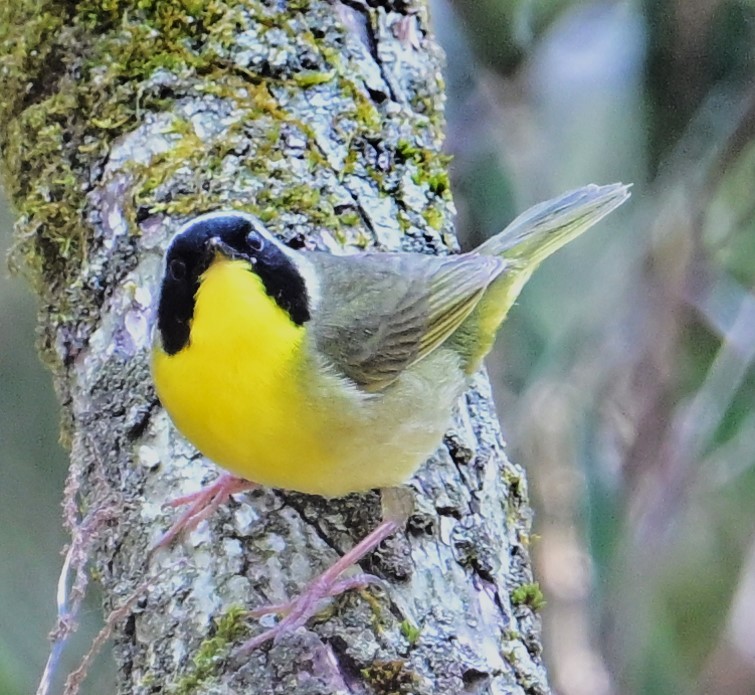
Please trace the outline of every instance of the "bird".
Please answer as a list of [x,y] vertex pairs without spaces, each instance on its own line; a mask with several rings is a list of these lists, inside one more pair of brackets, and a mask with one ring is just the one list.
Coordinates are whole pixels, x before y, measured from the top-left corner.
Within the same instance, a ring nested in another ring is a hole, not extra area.
[[178,430],[205,456],[226,471],[212,485],[170,503],[187,509],[156,546],[163,547],[213,513],[232,494],[262,486],[331,498],[381,488],[384,519],[370,534],[309,585],[300,596],[284,604],[256,610],[255,615],[274,612],[282,616],[275,625],[244,644],[246,652],[308,621],[323,599],[370,581],[369,574],[346,579],[342,574],[399,529],[410,515],[411,505],[403,486],[440,445],[456,404],[491,349],[499,327],[531,274],[544,259],[586,230],[628,199],[629,187],[620,183],[585,186],[528,209],[499,233],[469,252],[442,256],[403,252],[367,251],[338,255],[319,250],[289,248],[254,215],[234,208],[201,214],[183,225],[168,244],[161,281],[150,368],[158,398]]

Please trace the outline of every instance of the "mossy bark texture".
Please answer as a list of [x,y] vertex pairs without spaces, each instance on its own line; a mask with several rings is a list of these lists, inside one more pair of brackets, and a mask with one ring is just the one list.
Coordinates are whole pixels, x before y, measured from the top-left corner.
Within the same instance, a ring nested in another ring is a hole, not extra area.
[[71,449],[71,481],[81,517],[106,507],[114,512],[91,558],[91,574],[103,587],[106,612],[122,604],[150,577],[156,577],[114,636],[120,693],[381,694],[548,693],[540,652],[539,624],[531,602],[511,600],[512,591],[532,583],[528,552],[530,514],[522,471],[505,459],[486,379],[480,376],[462,404],[445,444],[412,482],[418,502],[409,526],[366,562],[364,568],[386,579],[384,588],[348,593],[303,628],[240,660],[235,648],[262,627],[241,610],[286,599],[378,523],[377,494],[331,501],[268,490],[238,497],[177,546],[149,557],[148,550],[175,516],[163,503],[197,488],[217,473],[178,435],[157,403],[148,372],[150,329],[162,254],[172,232],[191,215],[224,206],[250,210],[287,240],[331,249],[373,247],[442,253],[454,248],[452,205],[441,147],[443,90],[440,52],[429,31],[426,5],[418,0],[333,0],[9,0],[0,6],[0,140],[5,186],[19,214],[14,262],[27,270],[41,298],[40,340],[64,407],[64,437]]

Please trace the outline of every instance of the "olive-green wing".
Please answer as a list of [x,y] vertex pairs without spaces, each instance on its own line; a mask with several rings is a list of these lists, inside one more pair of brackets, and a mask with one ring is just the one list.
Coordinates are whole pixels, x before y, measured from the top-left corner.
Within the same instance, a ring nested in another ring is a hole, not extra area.
[[502,272],[507,262],[499,258],[469,254],[442,258],[415,254],[366,253],[349,256],[336,256],[313,252],[305,255],[316,268],[320,286],[311,325],[317,349],[340,371],[367,391],[380,391],[393,382],[405,369],[426,356],[443,343],[459,326],[475,307],[490,282]]

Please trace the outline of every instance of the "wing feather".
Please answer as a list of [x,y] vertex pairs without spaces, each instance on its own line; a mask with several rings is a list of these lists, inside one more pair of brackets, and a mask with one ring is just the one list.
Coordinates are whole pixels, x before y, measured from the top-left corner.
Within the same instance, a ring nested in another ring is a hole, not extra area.
[[312,251],[306,254],[309,261],[315,266],[320,283],[320,297],[314,311],[312,325],[317,348],[339,370],[367,391],[381,391],[391,384],[404,370],[437,349],[460,325],[476,306],[490,282],[502,272],[506,264],[501,258],[471,254],[443,258],[410,254],[386,254],[368,253],[341,257]]

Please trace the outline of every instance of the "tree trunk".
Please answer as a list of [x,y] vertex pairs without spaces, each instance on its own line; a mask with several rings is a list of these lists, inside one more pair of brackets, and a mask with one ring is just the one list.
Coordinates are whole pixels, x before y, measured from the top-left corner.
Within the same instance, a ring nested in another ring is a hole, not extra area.
[[285,600],[375,526],[380,517],[377,494],[329,500],[271,490],[238,496],[180,544],[149,557],[148,550],[176,516],[163,503],[210,480],[217,471],[180,437],[157,402],[149,375],[150,330],[163,249],[180,221],[217,207],[239,207],[255,213],[286,240],[329,248],[375,246],[436,253],[453,248],[452,204],[441,147],[443,90],[441,54],[429,31],[426,5],[422,0],[264,2],[260,0],[13,0],[0,7],[1,142],[6,186],[18,212],[16,262],[27,269],[43,302],[40,317],[41,350],[54,372],[72,457],[66,516],[77,536],[97,539],[88,556],[90,574],[102,584],[106,614],[122,605],[127,618],[116,623],[115,648],[120,693],[291,693],[332,695],[336,693],[548,693],[536,610],[540,595],[532,579],[528,549],[531,514],[522,470],[506,460],[486,378],[480,375],[463,401],[443,447],[412,481],[417,505],[408,527],[371,557],[365,568],[385,578],[384,589],[348,593],[303,628],[239,660],[234,648],[262,627],[238,610]]

